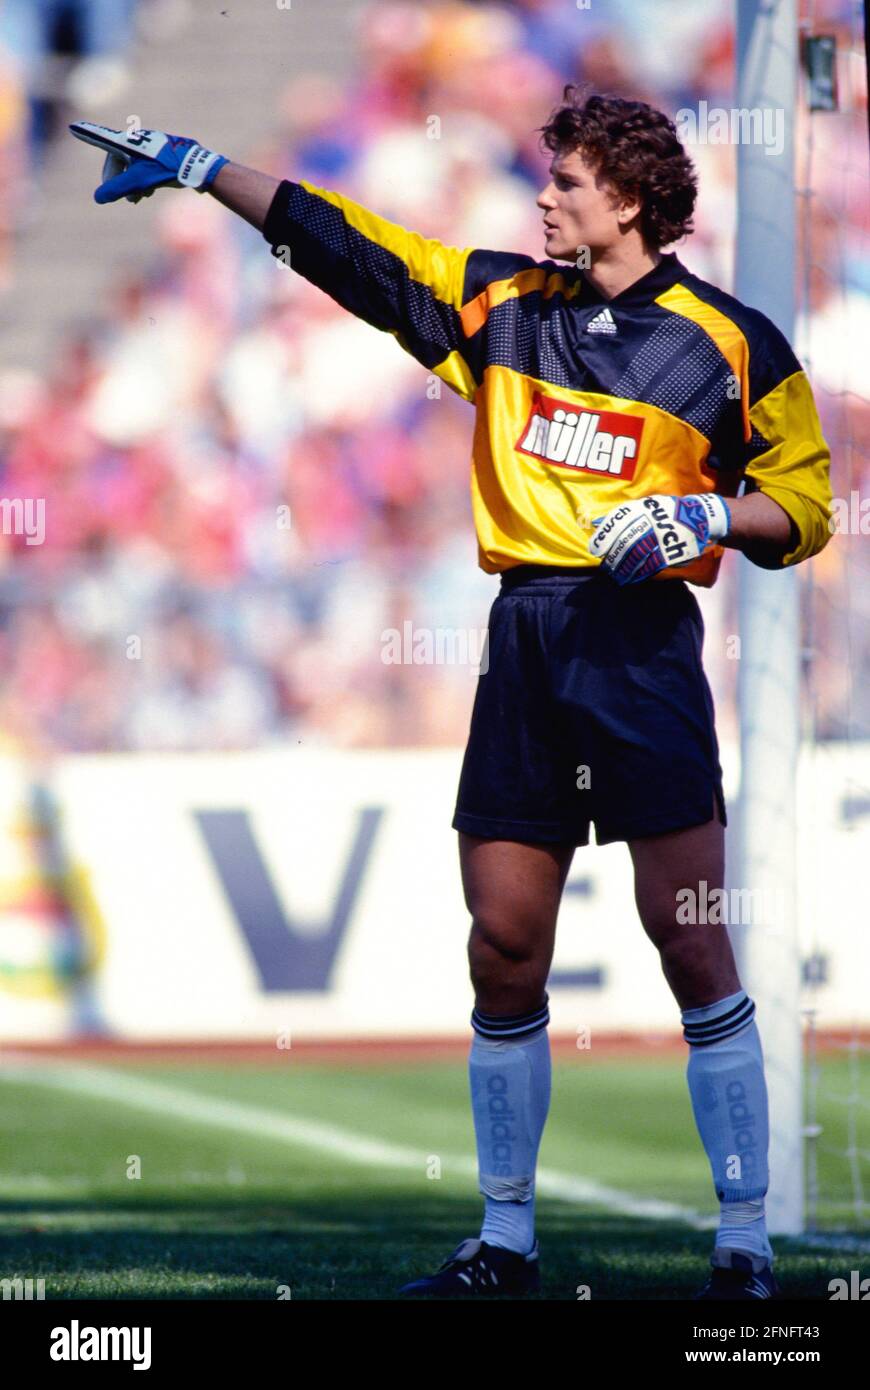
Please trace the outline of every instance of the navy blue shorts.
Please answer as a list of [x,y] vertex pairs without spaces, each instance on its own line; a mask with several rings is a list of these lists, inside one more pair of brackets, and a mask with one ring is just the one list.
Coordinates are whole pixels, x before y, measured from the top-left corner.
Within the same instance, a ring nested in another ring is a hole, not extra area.
[[702,665],[703,620],[696,600],[684,581],[671,580],[618,587],[605,573],[523,565],[505,572],[489,618],[487,666],[479,677],[453,828],[481,838],[587,845],[592,822],[599,844],[665,833],[709,822],[716,804],[723,825],[726,819],[712,696]]

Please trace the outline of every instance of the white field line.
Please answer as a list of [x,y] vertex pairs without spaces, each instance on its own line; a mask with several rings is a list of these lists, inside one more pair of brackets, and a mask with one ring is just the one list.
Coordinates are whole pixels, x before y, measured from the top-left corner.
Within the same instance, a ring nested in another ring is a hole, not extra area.
[[[335,1159],[366,1167],[406,1169],[424,1174],[428,1156],[423,1150],[387,1143],[331,1124],[301,1118],[242,1103],[215,1098],[109,1069],[73,1064],[56,1067],[47,1067],[18,1058],[0,1067],[0,1079],[41,1086],[125,1106],[157,1116],[272,1140],[328,1155]],[[684,1222],[697,1229],[714,1228],[717,1220],[674,1203],[639,1197],[598,1183],[549,1169],[538,1169],[536,1184],[538,1193],[566,1203],[599,1205],[614,1213],[651,1220]],[[477,1179],[477,1162],[463,1156],[441,1155],[442,1164],[451,1170]]]

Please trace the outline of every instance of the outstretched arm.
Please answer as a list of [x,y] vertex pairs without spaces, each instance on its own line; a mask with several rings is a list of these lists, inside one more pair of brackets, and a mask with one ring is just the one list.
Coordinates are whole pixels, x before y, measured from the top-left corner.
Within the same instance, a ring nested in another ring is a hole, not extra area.
[[229,162],[222,167],[207,190],[223,205],[240,216],[262,233],[266,216],[279,186],[279,180],[268,175],[240,164]]
[[371,325],[394,336],[401,346],[466,400],[474,400],[482,378],[484,333],[474,314],[469,328],[462,316],[467,302],[480,292],[475,279],[469,284],[466,272],[472,249],[451,247],[394,224],[344,196],[305,182],[281,181],[231,161],[190,138],[139,127],[119,131],[90,122],[74,122],[71,133],[104,152],[103,180],[93,195],[100,205],[127,199],[136,203],[160,187],[187,188],[212,195],[260,231],[280,261],[330,295],[338,304]]

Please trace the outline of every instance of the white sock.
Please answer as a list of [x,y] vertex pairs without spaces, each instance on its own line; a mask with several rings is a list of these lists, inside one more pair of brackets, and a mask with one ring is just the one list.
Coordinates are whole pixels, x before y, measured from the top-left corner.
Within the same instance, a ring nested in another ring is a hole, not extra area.
[[726,1247],[762,1256],[772,1262],[773,1254],[766,1228],[765,1206],[764,1197],[753,1201],[720,1203],[720,1222],[715,1241],[716,1246]]
[[542,1009],[521,1017],[502,1019],[475,1011],[472,1018],[475,1029],[469,1060],[469,1076],[478,1154],[480,1189],[485,1198],[485,1214],[480,1239],[490,1244],[527,1255],[534,1246],[535,1197],[534,1180],[537,1154],[549,1106],[551,1078],[550,1046],[546,1025],[549,1019],[546,1002]]
[[711,1005],[682,1012],[684,1035],[690,1046],[687,1076],[696,1125],[708,1157],[720,1207],[720,1224],[715,1244],[772,1258],[772,1251],[766,1231],[764,1201],[768,1186],[768,1151],[769,1135],[768,1104],[760,1037],[754,1019],[755,1005],[742,990]]

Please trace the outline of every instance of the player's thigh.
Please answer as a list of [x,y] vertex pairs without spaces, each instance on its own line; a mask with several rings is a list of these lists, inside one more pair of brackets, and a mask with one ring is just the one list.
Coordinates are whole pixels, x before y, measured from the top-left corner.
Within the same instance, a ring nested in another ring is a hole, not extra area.
[[724,829],[714,803],[710,821],[689,828],[629,840],[628,844],[634,868],[636,905],[644,926],[654,939],[657,933],[668,931],[671,924],[677,925],[677,909],[687,904],[686,889],[698,896],[703,891],[700,885],[705,883],[707,893],[723,887],[725,862]]
[[507,956],[523,959],[532,954],[551,959],[560,900],[576,847],[566,844],[532,843],[480,838],[460,832],[459,849],[463,888],[467,906],[472,918],[472,932],[481,946],[488,946]]

